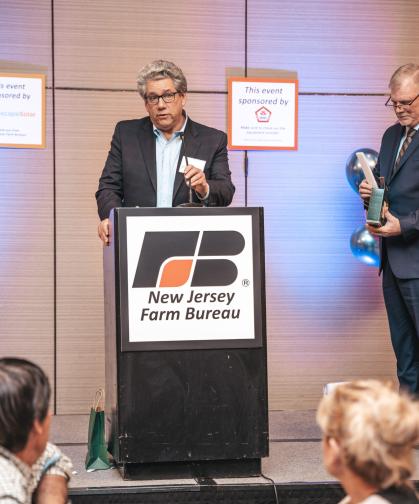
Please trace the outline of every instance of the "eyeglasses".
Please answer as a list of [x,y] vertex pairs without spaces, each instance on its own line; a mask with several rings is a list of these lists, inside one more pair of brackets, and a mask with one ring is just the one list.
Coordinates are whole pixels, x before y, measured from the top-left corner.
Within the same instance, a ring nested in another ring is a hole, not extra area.
[[395,109],[399,107],[403,108],[411,106],[419,96],[419,93],[415,98],[409,101],[405,101],[395,102],[389,97],[385,104],[385,106],[394,108]]
[[166,103],[173,103],[177,94],[181,94],[178,92],[168,92],[161,95],[157,95],[145,96],[145,100],[148,104],[152,105],[156,105],[158,104],[160,99],[161,99]]

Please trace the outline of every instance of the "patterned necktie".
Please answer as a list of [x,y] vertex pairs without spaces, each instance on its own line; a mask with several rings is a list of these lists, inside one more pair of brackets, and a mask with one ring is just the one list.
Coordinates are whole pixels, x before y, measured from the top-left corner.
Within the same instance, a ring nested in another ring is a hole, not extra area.
[[394,165],[393,174],[397,173],[402,158],[409,146],[412,141],[413,137],[416,133],[417,130],[413,128],[408,128],[407,134],[405,139],[400,150],[395,163]]

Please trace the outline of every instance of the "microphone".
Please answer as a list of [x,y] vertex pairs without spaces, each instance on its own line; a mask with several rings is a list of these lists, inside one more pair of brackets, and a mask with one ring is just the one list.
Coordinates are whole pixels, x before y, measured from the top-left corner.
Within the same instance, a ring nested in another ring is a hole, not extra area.
[[189,164],[188,159],[186,154],[186,150],[184,137],[184,133],[183,131],[179,133],[179,135],[181,139],[182,144],[184,152],[185,161],[187,166]]
[[[180,136],[183,148],[186,165],[190,165],[189,164],[188,158],[186,154],[186,150],[184,136],[184,132],[180,132],[179,136]],[[193,206],[193,197],[191,184],[191,180],[190,179],[188,184],[189,190],[189,205],[192,206]]]

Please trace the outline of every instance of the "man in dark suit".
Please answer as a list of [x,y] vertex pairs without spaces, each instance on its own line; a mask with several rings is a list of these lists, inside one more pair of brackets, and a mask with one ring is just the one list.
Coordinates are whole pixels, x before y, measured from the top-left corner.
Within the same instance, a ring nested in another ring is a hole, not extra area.
[[106,163],[99,181],[99,187],[96,195],[99,216],[101,220],[98,229],[99,236],[106,245],[109,241],[109,213],[112,208],[124,206],[169,207],[188,202],[189,190],[188,185],[192,187],[194,200],[208,206],[226,206],[231,203],[235,188],[231,181],[227,151],[227,137],[223,132],[197,123],[191,120],[184,111],[186,101],[187,83],[182,71],[173,63],[161,59],[147,65],[140,71],[137,81],[139,93],[145,102],[145,108],[150,116],[137,120],[122,121],[117,124]]
[[[397,373],[401,387],[408,389],[411,393],[419,395],[419,136],[417,132],[419,128],[419,65],[407,64],[396,70],[390,81],[390,96],[386,105],[393,107],[398,120],[396,124],[387,129],[383,137],[376,169],[376,176],[384,177],[388,190],[388,206],[384,207],[385,224],[379,228],[367,227],[371,233],[381,238],[381,268],[383,272],[383,291],[390,329],[392,342],[397,361]],[[364,179],[359,188],[360,196],[367,202],[371,194],[371,187]]]

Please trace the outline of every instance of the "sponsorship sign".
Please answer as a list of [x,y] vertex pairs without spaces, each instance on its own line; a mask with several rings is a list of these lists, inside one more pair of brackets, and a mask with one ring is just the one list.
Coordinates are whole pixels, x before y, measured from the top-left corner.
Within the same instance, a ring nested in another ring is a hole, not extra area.
[[247,78],[233,78],[229,78],[228,115],[229,128],[228,126],[229,149],[246,150],[297,150],[298,114],[298,81],[285,79]]
[[[144,344],[169,342],[214,342],[229,341],[235,346],[258,346],[259,342],[256,334],[260,318],[260,286],[254,285],[261,280],[255,277],[255,260],[260,260],[260,256],[254,257],[253,239],[260,239],[254,236],[254,215],[187,215],[180,216],[172,215],[126,216],[126,251],[127,257],[126,286],[128,338],[123,339],[123,350],[131,350]],[[258,308],[256,320],[255,304]]]
[[0,73],[0,147],[31,148],[45,148],[45,75],[21,74],[4,74]]

